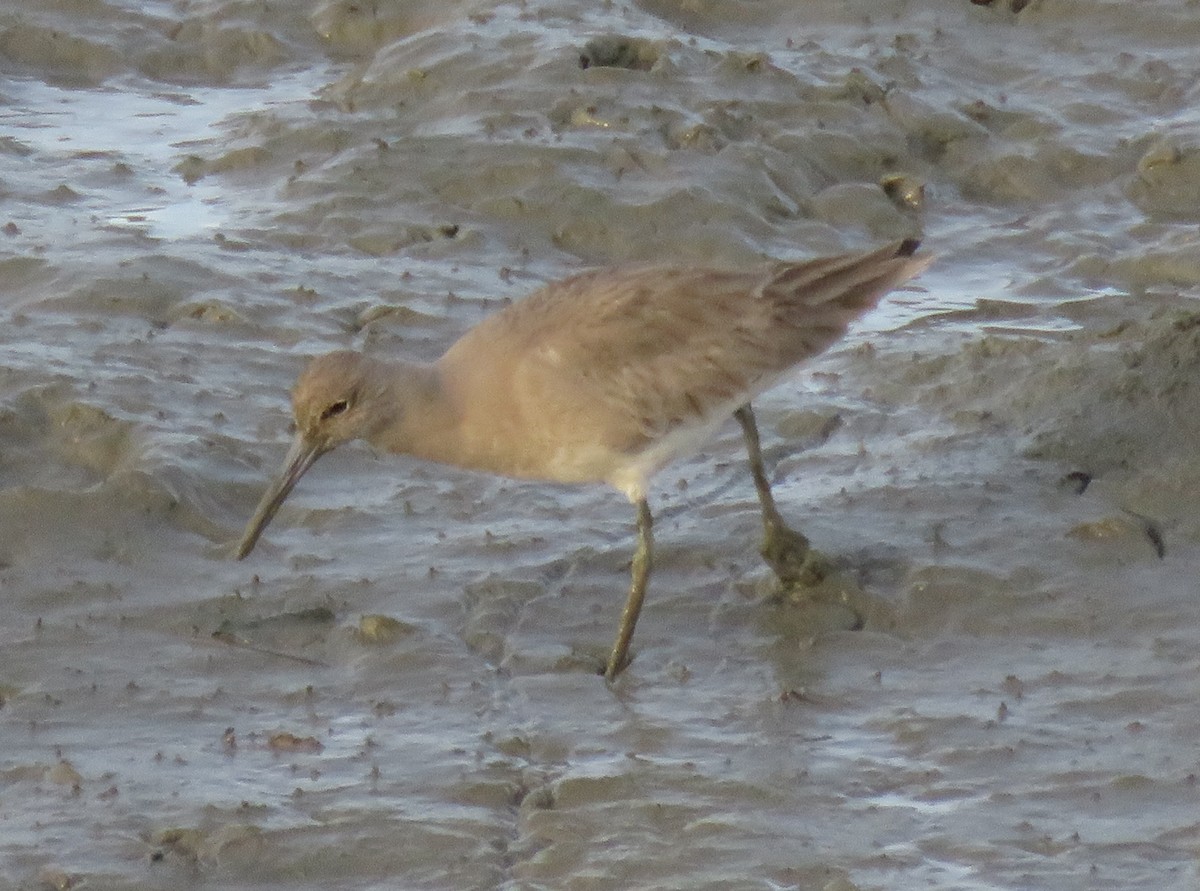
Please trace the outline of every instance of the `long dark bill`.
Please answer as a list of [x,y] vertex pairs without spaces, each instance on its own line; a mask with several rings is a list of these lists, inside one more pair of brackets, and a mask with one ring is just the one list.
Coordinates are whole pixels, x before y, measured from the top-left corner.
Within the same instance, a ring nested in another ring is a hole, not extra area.
[[297,482],[324,451],[319,445],[307,441],[298,433],[286,457],[282,471],[264,494],[247,526],[236,551],[236,559],[241,560],[253,550],[259,538]]

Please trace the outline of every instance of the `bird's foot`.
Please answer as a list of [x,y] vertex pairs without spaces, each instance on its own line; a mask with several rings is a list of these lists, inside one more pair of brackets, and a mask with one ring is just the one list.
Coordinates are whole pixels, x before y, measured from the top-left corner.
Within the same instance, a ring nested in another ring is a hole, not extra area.
[[828,560],[810,546],[808,539],[802,534],[781,523],[766,523],[764,541],[760,552],[783,586],[788,588],[816,586],[824,580],[830,569]]

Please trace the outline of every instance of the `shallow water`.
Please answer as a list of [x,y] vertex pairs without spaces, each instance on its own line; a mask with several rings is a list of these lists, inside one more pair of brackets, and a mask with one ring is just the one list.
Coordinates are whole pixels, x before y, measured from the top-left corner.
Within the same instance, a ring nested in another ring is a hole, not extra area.
[[[67,0],[0,6],[0,629],[0,887],[774,888],[1105,889],[1195,887],[1200,825],[1198,543],[1200,212],[1200,17],[1194,4],[1036,2],[1014,15],[1008,3],[573,3],[281,4]],[[940,260],[758,409],[782,507],[842,570],[814,600],[774,596],[756,550],[758,515],[733,423],[702,456],[664,472],[655,499],[659,561],[629,671],[611,692],[593,673],[609,646],[627,582],[633,514],[617,493],[495,480],[348,448],[324,459],[293,494],[250,560],[233,562],[230,549],[286,446],[288,387],[306,355],[346,346],[432,357],[491,309],[584,265],[646,259],[738,263],[860,247],[919,232]],[[879,182],[898,173],[925,189],[920,210],[888,198]]]

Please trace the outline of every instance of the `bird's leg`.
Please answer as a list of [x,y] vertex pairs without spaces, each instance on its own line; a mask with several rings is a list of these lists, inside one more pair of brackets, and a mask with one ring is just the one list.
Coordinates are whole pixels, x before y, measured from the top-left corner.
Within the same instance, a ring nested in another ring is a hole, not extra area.
[[759,434],[751,405],[747,402],[733,413],[742,428],[748,454],[750,468],[762,510],[765,537],[760,553],[784,585],[814,584],[820,580],[822,572],[806,537],[788,526],[777,509],[764,468],[761,454]]
[[628,651],[642,606],[651,569],[653,540],[652,530],[653,520],[646,498],[642,497],[636,501],[638,541],[632,563],[630,591],[623,611],[617,636],[605,672],[605,679],[611,683],[629,662]]

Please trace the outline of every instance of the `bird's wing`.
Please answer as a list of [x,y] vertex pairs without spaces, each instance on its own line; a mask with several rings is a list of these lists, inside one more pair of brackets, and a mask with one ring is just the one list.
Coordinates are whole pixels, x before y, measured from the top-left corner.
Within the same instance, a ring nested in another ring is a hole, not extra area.
[[[918,243],[909,240],[864,253],[827,257],[799,263],[775,263],[744,271],[683,267],[632,267],[599,269],[553,283],[481,322],[450,349],[465,367],[472,352],[491,356],[486,366],[505,369],[511,404],[558,444],[589,442],[616,452],[635,452],[678,427],[709,422],[716,410],[728,410],[756,395],[788,368],[826,349],[845,332],[851,321],[874,306],[885,292],[918,273],[930,261],[912,256]],[[501,344],[506,356],[495,355]]]
[[550,286],[511,308],[496,321],[522,331],[524,343],[516,374],[521,390],[534,396],[541,407],[571,417],[578,411],[581,425],[592,428],[586,435],[604,434],[610,448],[632,452],[679,426],[701,422],[712,412],[752,393],[760,379],[779,371],[779,350],[772,344],[770,308],[753,295],[765,274],[676,268],[599,269]]

